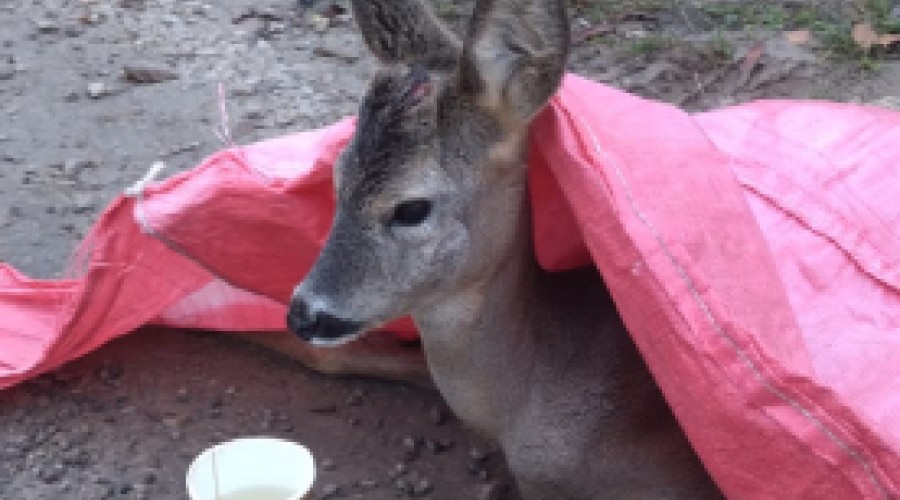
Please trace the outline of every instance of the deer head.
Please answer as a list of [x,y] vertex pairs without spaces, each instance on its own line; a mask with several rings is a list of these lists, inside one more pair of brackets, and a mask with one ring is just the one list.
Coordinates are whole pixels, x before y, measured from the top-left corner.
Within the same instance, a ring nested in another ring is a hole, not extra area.
[[523,155],[530,121],[557,89],[564,71],[569,40],[565,0],[484,0],[477,3],[466,38],[460,42],[420,0],[352,0],[353,13],[367,46],[381,63],[361,103],[357,131],[335,166],[336,216],[326,245],[307,277],[294,291],[287,323],[300,337],[318,344],[339,344],[396,317],[412,314],[461,289],[488,279],[514,248],[524,210],[526,171]]

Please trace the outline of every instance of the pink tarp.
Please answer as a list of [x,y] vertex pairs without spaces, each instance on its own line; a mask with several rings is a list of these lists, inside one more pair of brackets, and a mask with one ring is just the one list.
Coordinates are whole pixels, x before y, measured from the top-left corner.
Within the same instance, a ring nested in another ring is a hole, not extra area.
[[[570,75],[559,94],[536,122],[530,157],[537,253],[544,267],[558,269],[594,261],[609,285],[622,315],[700,456],[730,498],[900,498],[900,114],[873,108],[825,103],[766,101],[693,116],[669,106],[637,98]],[[82,247],[84,277],[70,281],[38,282],[0,264],[0,387],[7,387],[56,367],[142,325],[150,323],[224,330],[281,330],[289,292],[310,266],[326,236],[332,214],[331,165],[354,129],[352,119],[331,126],[217,154],[195,169],[122,197],[105,212]],[[392,325],[404,335],[415,335],[410,323]]]

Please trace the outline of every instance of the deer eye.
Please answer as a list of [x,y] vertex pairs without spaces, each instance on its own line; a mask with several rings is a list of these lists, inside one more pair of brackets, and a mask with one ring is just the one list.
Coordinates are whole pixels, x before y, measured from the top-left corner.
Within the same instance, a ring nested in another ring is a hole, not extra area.
[[406,227],[410,227],[420,225],[427,219],[430,214],[432,209],[432,205],[431,201],[424,199],[416,199],[400,203],[395,208],[390,221],[391,225]]

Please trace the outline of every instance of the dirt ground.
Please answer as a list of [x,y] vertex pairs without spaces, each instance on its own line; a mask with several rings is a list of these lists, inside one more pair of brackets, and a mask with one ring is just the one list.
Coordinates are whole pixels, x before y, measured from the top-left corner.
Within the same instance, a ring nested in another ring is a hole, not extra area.
[[[0,0],[0,259],[35,277],[61,277],[68,255],[107,202],[143,176],[153,162],[165,161],[168,175],[191,166],[220,147],[217,85],[223,84],[233,140],[239,144],[325,124],[353,112],[373,66],[352,27],[345,1],[285,0]],[[237,436],[272,434],[308,444],[320,462],[316,493],[319,498],[511,498],[498,455],[455,421],[434,392],[381,381],[330,379],[311,372],[286,359],[226,335],[144,329],[54,373],[0,393],[0,499],[184,498],[183,472],[192,457],[208,445]],[[892,45],[866,54],[848,36],[852,20],[868,22],[885,31],[900,27],[900,3],[879,1],[683,2],[573,0],[575,43],[571,69],[603,82],[696,111],[764,97],[818,98],[896,106],[900,103],[900,51]],[[456,26],[462,26],[471,1],[437,0],[437,11]],[[784,36],[805,30],[810,39]]]

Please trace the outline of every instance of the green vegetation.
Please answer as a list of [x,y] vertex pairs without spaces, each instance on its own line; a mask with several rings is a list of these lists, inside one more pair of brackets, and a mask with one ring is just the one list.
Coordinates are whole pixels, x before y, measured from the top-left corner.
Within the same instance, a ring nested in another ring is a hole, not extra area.
[[672,2],[664,0],[568,0],[572,10],[582,16],[592,21],[607,20],[627,13],[660,11],[671,7]]
[[798,18],[809,18],[811,13],[808,7],[797,10],[788,8],[778,3],[754,2],[720,2],[704,4],[701,9],[711,20],[721,28],[727,30],[739,30],[751,28],[764,28],[768,30],[782,30],[795,28],[798,24]]
[[658,34],[650,34],[644,37],[632,39],[628,47],[630,53],[637,56],[648,56],[656,54],[674,46],[676,41],[671,37]]
[[[851,0],[836,2],[789,3],[775,0],[741,1],[716,0],[703,2],[699,5],[659,0],[570,0],[573,9],[580,16],[592,22],[616,24],[618,20],[644,15],[658,15],[662,18],[684,18],[688,29],[714,31],[718,33],[733,31],[758,31],[762,33],[775,33],[808,29],[815,44],[828,56],[858,63],[862,69],[874,69],[885,51],[881,48],[865,49],[852,36],[853,25],[867,23],[879,34],[900,33],[900,20],[891,14],[896,2],[892,0]],[[627,39],[625,46],[630,54],[637,56],[647,56],[679,46],[680,33],[667,30],[651,31],[644,37]],[[724,57],[734,52],[725,36],[720,34],[711,46],[700,49]],[[597,40],[598,43],[621,42],[621,36],[613,36]]]
[[900,18],[896,18],[892,16],[895,2],[891,0],[866,0],[863,14],[869,17],[869,21],[875,29],[876,32],[885,34],[889,33],[900,34]]

